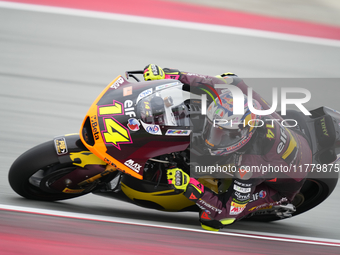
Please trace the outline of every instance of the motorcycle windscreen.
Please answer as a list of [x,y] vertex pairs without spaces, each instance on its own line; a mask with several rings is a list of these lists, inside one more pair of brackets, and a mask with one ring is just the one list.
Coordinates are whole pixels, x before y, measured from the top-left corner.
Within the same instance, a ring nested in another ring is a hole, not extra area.
[[182,90],[182,84],[165,89],[157,90],[149,96],[145,97],[138,102],[137,107],[137,111],[139,115],[142,122],[148,124],[159,125],[171,127],[190,127],[190,111],[189,107],[187,103],[190,99],[190,92]]
[[123,172],[127,173],[139,179],[143,179],[144,166],[149,159],[161,155],[184,150],[189,146],[190,140],[190,127],[188,110],[184,102],[190,98],[190,93],[182,90],[183,84],[177,81],[167,80],[131,83],[119,76],[105,88],[92,105],[89,110],[84,120],[80,133],[81,139],[87,148],[102,160]]

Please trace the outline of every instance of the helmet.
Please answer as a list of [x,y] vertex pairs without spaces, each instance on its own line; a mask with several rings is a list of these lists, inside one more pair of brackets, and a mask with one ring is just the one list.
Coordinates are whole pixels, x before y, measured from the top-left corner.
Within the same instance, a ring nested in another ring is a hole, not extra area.
[[151,65],[147,65],[144,69],[144,74],[143,72],[144,80],[146,81],[150,80],[154,80],[165,79],[165,74],[163,70],[163,69],[158,66],[154,64],[149,64]]
[[[253,113],[251,113],[248,107],[248,100],[246,95],[244,95],[244,115],[233,115],[233,97],[231,91],[227,90],[228,91],[220,95],[221,102],[217,98],[209,105],[203,131],[203,138],[207,147],[212,155],[219,155],[228,154],[237,151],[249,142],[255,131],[260,117]],[[253,99],[253,105],[255,109],[261,109],[260,103]]]

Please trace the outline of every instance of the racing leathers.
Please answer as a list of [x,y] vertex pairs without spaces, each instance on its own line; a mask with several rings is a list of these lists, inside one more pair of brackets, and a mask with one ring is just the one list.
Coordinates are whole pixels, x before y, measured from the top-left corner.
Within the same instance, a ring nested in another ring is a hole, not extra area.
[[[309,144],[302,133],[291,128],[285,127],[282,123],[282,117],[276,113],[267,116],[263,116],[266,120],[263,125],[256,128],[256,130],[248,143],[240,149],[225,156],[230,165],[230,161],[236,170],[233,174],[232,182],[228,189],[225,193],[218,194],[207,188],[201,189],[202,192],[193,194],[186,192],[188,199],[193,200],[200,209],[200,220],[204,229],[216,230],[234,222],[246,216],[259,210],[269,209],[277,205],[291,203],[301,188],[304,182],[309,169],[309,165],[312,161],[312,155]],[[192,88],[204,85],[215,87],[216,84],[230,84],[238,87],[246,96],[248,87],[242,79],[231,73],[227,73],[217,77],[203,75],[185,72],[178,71],[180,70],[164,68],[165,79],[176,79],[188,85]],[[264,110],[270,109],[268,105],[256,92],[253,92],[253,98],[259,102]],[[222,89],[215,89],[220,94]],[[301,166],[305,166],[301,172]]]

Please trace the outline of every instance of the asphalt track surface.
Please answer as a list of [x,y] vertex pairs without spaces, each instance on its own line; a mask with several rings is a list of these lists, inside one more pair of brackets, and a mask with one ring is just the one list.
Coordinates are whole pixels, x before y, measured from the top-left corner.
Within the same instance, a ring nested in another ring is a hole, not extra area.
[[[302,82],[311,92],[312,98],[306,107],[310,109],[323,105],[340,109],[338,101],[340,48],[317,41],[307,43],[298,41],[259,37],[251,35],[184,28],[149,24],[136,21],[127,21],[99,18],[0,8],[0,115],[1,119],[0,146],[0,202],[6,210],[0,212],[1,254],[59,254],[71,250],[77,253],[89,254],[94,251],[109,255],[113,249],[119,254],[133,254],[137,252],[147,254],[173,254],[177,252],[192,254],[202,254],[213,250],[217,254],[231,253],[236,254],[256,253],[261,254],[305,253],[311,254],[340,253],[335,243],[339,243],[340,235],[338,215],[340,194],[339,187],[323,204],[312,210],[294,218],[267,224],[238,222],[221,232],[226,233],[239,233],[263,235],[263,240],[238,236],[227,236],[201,232],[195,213],[167,213],[150,210],[92,195],[61,202],[45,203],[22,199],[11,190],[7,182],[8,169],[14,160],[24,151],[57,135],[77,132],[90,104],[110,81],[127,70],[139,69],[152,62],[164,67],[175,67],[183,70],[212,75],[232,71],[248,79],[253,77],[270,79],[288,87],[295,80],[274,78],[313,78]],[[51,211],[30,213],[18,212],[24,210],[8,206],[52,210],[56,212],[85,214],[90,218],[95,216],[108,218],[90,221],[74,216],[51,216]],[[253,88],[267,98],[271,95],[268,86],[249,79],[255,83]],[[291,239],[285,241],[269,240],[268,236],[283,236]],[[307,240],[328,243],[329,245],[309,244]],[[145,225],[160,225],[164,228],[152,228]],[[294,242],[305,238],[305,244]],[[172,229],[172,228],[186,228],[194,231]],[[116,224],[120,221],[134,224]]]

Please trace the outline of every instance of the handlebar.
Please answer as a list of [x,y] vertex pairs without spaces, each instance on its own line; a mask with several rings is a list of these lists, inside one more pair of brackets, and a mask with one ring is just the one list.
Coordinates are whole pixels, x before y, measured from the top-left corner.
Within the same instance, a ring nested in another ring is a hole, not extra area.
[[142,74],[145,72],[142,70],[136,70],[134,71],[126,71],[125,74],[127,79],[129,79],[129,77],[130,77],[134,78],[137,82],[141,82],[140,81],[134,74]]

